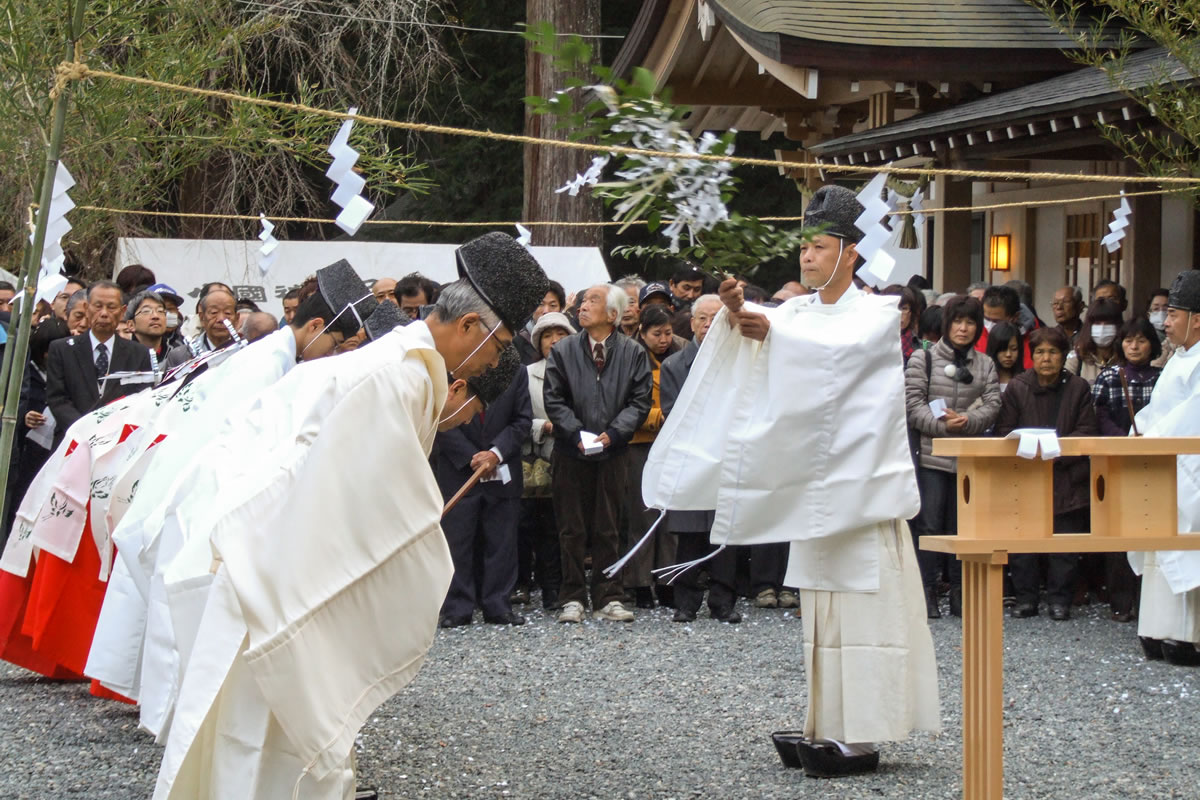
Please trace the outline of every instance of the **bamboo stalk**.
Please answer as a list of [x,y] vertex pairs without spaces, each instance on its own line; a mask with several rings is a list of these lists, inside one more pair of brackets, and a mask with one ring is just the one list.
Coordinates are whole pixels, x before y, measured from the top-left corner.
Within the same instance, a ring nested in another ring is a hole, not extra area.
[[[38,215],[32,244],[28,252],[23,290],[24,294],[16,326],[16,342],[10,341],[6,350],[12,350],[11,357],[6,353],[9,367],[0,414],[0,491],[4,492],[0,504],[0,520],[7,514],[7,489],[17,421],[16,417],[28,348],[37,282],[37,267],[42,261],[55,176],[64,135],[68,100],[66,87],[53,99],[53,118],[41,183]],[[75,45],[82,33],[86,0],[75,0],[66,44],[65,61],[72,61],[75,57]]]

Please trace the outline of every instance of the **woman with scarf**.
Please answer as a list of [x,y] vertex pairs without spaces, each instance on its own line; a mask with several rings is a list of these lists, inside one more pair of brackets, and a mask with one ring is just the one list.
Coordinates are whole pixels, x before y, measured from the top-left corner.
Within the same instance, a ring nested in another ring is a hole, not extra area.
[[[664,421],[660,397],[660,372],[663,359],[681,349],[674,341],[673,318],[665,305],[645,305],[640,312],[637,339],[647,352],[653,380],[652,407],[645,421],[633,435],[630,445],[630,470],[624,518],[624,552],[638,542],[658,517],[658,512],[646,509],[642,499],[642,474],[651,446]],[[661,526],[655,532],[653,538],[640,547],[623,571],[625,588],[634,590],[638,608],[654,608],[655,602],[651,569],[674,564],[675,537]],[[669,601],[664,592],[668,587],[659,587],[659,602]]]
[[[929,618],[939,618],[937,583],[947,554],[919,550],[919,537],[928,534],[957,534],[956,459],[932,454],[932,440],[941,437],[980,436],[995,423],[1001,404],[1001,394],[995,366],[990,358],[974,349],[983,328],[983,308],[976,298],[956,296],[944,307],[942,338],[929,349],[915,351],[909,361],[905,376],[906,411],[909,426],[920,434],[917,477],[921,498],[921,511],[911,524],[919,559]],[[961,617],[961,567],[956,559],[950,559],[950,612]]]

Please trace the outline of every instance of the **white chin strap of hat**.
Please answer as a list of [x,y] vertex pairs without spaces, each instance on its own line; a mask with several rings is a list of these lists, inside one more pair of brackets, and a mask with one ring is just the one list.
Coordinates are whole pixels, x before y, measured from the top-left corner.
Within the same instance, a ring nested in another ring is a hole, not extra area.
[[[496,328],[488,329],[488,334],[472,352],[465,358],[453,369],[449,371],[452,378],[457,378],[456,373],[490,340],[501,323],[497,323]],[[479,324],[487,329],[483,324],[481,319]]]
[[814,290],[816,293],[822,291],[830,285],[837,275],[840,265],[841,258],[843,254],[845,241],[842,238],[838,237],[839,245],[839,251],[836,263],[835,264],[835,268],[830,277],[822,286]]
[[365,324],[357,309],[356,304],[369,297],[374,297],[371,291],[343,307],[301,351],[296,360],[302,360],[304,354],[310,346],[318,340],[320,336],[324,335],[337,320],[343,314],[348,310],[353,314],[359,324],[359,329],[363,328]]
[[464,410],[470,403],[473,398],[468,394],[467,399],[452,412],[446,415],[444,415],[439,419],[437,424],[440,425],[451,420]]

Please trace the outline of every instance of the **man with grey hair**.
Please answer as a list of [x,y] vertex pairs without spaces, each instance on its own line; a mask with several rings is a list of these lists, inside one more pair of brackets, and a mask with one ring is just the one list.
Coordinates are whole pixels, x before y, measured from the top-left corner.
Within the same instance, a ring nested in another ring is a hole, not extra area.
[[990,283],[983,281],[977,281],[969,284],[966,291],[967,296],[974,297],[982,302],[983,295],[986,290],[991,287]]
[[278,321],[271,313],[260,311],[251,311],[246,316],[240,328],[239,332],[247,342],[254,342],[266,337],[278,329]]
[[86,290],[78,290],[67,299],[65,308],[67,328],[71,335],[78,336],[88,332],[89,326],[87,296]]
[[1082,327],[1081,317],[1085,306],[1081,289],[1076,286],[1064,286],[1055,291],[1051,305],[1054,321],[1059,328],[1066,334],[1073,345]]
[[638,342],[619,333],[617,327],[629,303],[625,288],[603,283],[585,291],[579,312],[580,333],[564,338],[552,347],[545,373],[544,396],[546,412],[553,425],[555,444],[552,460],[552,495],[560,537],[562,574],[560,622],[581,623],[589,593],[584,564],[590,548],[592,558],[591,597],[594,618],[630,622],[635,617],[621,602],[624,592],[620,578],[607,578],[602,571],[619,559],[621,506],[628,487],[628,442],[647,417],[652,405],[653,381],[645,349]]
[[621,317],[619,328],[621,332],[631,337],[635,337],[638,333],[640,309],[639,302],[640,291],[646,286],[646,281],[636,275],[630,274],[616,281],[614,285],[623,289],[627,294],[629,301]]

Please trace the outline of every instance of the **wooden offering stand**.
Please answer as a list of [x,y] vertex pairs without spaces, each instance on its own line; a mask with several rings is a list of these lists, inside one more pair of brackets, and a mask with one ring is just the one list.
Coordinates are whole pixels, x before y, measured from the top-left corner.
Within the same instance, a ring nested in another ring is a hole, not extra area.
[[1002,715],[1003,703],[1003,569],[1010,553],[1081,553],[1200,549],[1200,532],[1178,534],[1176,455],[1200,453],[1200,437],[1166,438],[1060,438],[1061,455],[1091,457],[1091,532],[1086,534],[1053,534],[1053,460],[1018,458],[1016,439],[941,438],[933,440],[934,455],[957,457],[958,515],[959,535],[921,536],[920,548],[954,555],[962,562],[964,799],[969,800],[1001,800],[1003,789]]

